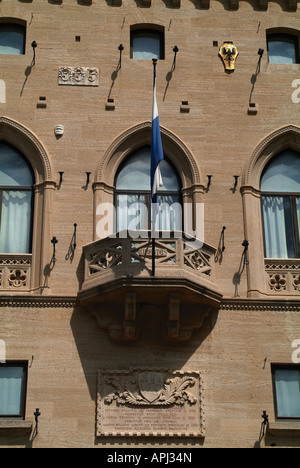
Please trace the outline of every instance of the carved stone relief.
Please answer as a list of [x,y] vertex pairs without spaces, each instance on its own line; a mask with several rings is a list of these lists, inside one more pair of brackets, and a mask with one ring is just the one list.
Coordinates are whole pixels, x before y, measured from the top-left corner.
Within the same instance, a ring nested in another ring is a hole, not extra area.
[[4,254],[0,256],[0,290],[4,290],[17,289],[25,290],[29,289],[30,285],[32,259],[31,255],[16,255],[18,254],[4,255]]
[[275,259],[270,260],[265,260],[265,269],[267,276],[268,291],[276,294],[295,295],[299,294],[300,290],[300,265],[298,260],[291,259],[281,260]]
[[157,436],[204,437],[204,419],[202,381],[202,376],[200,372],[185,371],[177,371],[173,372],[161,369],[136,369],[127,371],[99,371],[98,378],[97,413],[97,436]]
[[89,68],[85,67],[72,67],[62,66],[59,67],[58,80],[58,85],[86,86],[99,86],[99,69],[93,67]]

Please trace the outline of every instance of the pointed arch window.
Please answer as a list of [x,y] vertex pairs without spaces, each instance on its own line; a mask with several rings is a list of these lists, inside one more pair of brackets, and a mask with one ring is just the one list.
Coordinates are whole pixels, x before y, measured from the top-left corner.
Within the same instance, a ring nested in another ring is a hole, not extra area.
[[12,146],[4,142],[0,142],[0,253],[24,254],[31,253],[32,220],[33,204],[33,194],[34,176],[31,167],[23,155]]
[[300,154],[292,149],[288,149],[276,155],[267,166],[264,171],[261,179],[262,205],[264,231],[265,249],[265,258],[300,258]]
[[[117,174],[115,183],[116,189],[117,231],[120,232],[128,229],[133,230],[146,230],[151,229],[151,189],[150,174],[151,152],[150,146],[144,146],[130,155],[121,166]],[[159,231],[182,231],[181,186],[181,182],[176,170],[168,160],[164,159],[160,165],[163,183],[163,187],[159,188],[158,197],[159,210],[156,220],[156,229]]]

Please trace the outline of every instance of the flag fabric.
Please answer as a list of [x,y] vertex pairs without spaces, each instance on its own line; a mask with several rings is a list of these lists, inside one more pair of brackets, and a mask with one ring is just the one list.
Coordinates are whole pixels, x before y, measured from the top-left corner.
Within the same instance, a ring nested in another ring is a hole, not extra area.
[[155,204],[157,200],[157,192],[158,188],[163,186],[162,178],[159,166],[160,163],[164,158],[161,136],[157,104],[156,97],[156,81],[154,78],[153,97],[152,127],[151,144],[151,190],[152,200]]

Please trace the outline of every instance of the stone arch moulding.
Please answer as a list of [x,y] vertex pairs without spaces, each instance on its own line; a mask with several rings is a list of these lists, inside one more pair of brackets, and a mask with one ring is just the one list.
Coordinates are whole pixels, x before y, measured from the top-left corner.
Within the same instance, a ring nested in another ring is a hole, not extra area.
[[50,158],[45,148],[38,139],[29,129],[12,119],[2,116],[0,119],[0,141],[3,140],[11,144],[22,152],[26,156],[34,171],[36,184],[39,184],[46,181],[52,181],[52,172]]
[[[261,202],[260,181],[264,169],[269,162],[275,155],[288,148],[290,148],[300,152],[300,127],[291,124],[280,128],[271,133],[258,144],[244,168],[243,178],[241,190],[243,201],[245,238],[249,241],[247,274],[248,282],[248,297],[255,298],[263,298],[274,297],[274,289],[270,288],[269,282],[272,275],[278,273],[271,271],[268,265],[276,269],[276,264],[281,273],[285,273],[286,277],[293,271],[293,264],[286,260],[278,264],[275,260],[270,263],[265,257],[263,225]],[[295,291],[287,290],[283,293],[288,297],[295,297]],[[285,265],[289,265],[288,269]]]
[[[130,128],[118,136],[107,150],[97,171],[95,179],[95,183],[104,183],[110,187],[114,187],[114,179],[118,168],[124,159],[131,153],[142,146],[151,144],[151,122],[147,121]],[[183,142],[175,134],[161,126],[162,141],[165,155],[170,159],[181,176],[184,189],[192,186],[201,184],[201,175],[197,164],[191,152]]]
[[[34,203],[34,210],[32,232],[32,254],[20,255],[14,259],[14,265],[26,273],[26,279],[21,290],[25,293],[49,294],[50,292],[45,266],[50,263],[51,255],[51,245],[50,241],[52,232],[52,210],[53,204],[52,200],[54,191],[57,183],[52,179],[53,175],[50,158],[44,146],[34,134],[27,128],[21,124],[7,117],[0,116],[0,141],[4,141],[10,144],[20,151],[27,159],[33,170],[35,178]],[[0,261],[6,262],[11,260],[10,254],[0,254]],[[14,285],[5,285],[5,292],[13,293],[14,291]],[[26,272],[24,265],[26,263]]]
[[288,148],[290,148],[300,152],[300,127],[291,124],[280,128],[270,134],[261,141],[255,149],[251,157],[247,162],[245,166],[243,175],[242,186],[252,187],[257,190],[260,190],[260,180],[264,168],[273,157],[280,152]]

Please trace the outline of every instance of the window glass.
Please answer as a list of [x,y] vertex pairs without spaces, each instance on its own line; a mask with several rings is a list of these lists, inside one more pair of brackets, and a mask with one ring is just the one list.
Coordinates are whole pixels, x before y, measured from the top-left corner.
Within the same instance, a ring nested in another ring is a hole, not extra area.
[[300,373],[299,369],[281,369],[279,368],[274,370],[274,379],[276,395],[277,417],[280,418],[300,418]]
[[163,34],[158,31],[152,30],[133,30],[131,33],[131,49],[132,47],[131,57],[134,59],[145,59],[150,60],[154,58],[159,59],[163,59]]
[[0,186],[26,186],[31,187],[33,184],[33,177],[31,169],[27,162],[21,154],[16,149],[9,145],[1,141],[0,146]]
[[269,63],[285,64],[289,64],[298,63],[298,55],[297,38],[293,36],[289,35],[280,34],[268,35],[268,45]]
[[[151,149],[149,146],[145,146],[130,156],[125,162],[118,174],[116,184],[117,190],[137,190],[150,191],[151,183],[150,173],[151,159]],[[167,191],[180,191],[180,184],[176,173],[170,163],[165,158],[160,164],[160,168],[164,186],[158,189],[162,192]]]
[[293,193],[298,192],[300,195],[300,154],[293,150],[289,149],[284,151],[277,156],[273,158],[264,171],[261,181],[261,190],[266,192],[289,193]]
[[295,151],[288,149],[272,159],[264,171],[261,181],[263,222],[264,228],[265,252],[266,258],[298,258],[300,255],[300,245],[299,241],[300,237],[300,155]]
[[10,23],[9,24],[5,23],[6,24],[0,24],[0,54],[25,54],[25,27],[21,25]]
[[14,366],[0,365],[0,417],[7,416],[22,416],[23,406],[22,396],[23,394],[24,366]]
[[[151,150],[150,146],[145,146],[129,156],[121,167],[116,179],[117,230],[120,232],[128,229],[133,230],[146,230],[150,229],[151,221],[151,179],[150,175],[151,155]],[[171,164],[165,158],[160,164],[161,173],[163,182],[163,187],[159,188],[158,193],[157,201],[159,208],[156,217],[156,229],[159,231],[163,230],[168,231],[182,230],[182,209],[180,193],[181,185],[177,173]]]
[[33,174],[29,165],[23,156],[15,149],[3,142],[0,145],[0,253],[26,254],[31,252],[32,202],[32,189],[34,182]]

